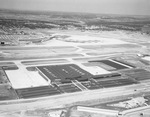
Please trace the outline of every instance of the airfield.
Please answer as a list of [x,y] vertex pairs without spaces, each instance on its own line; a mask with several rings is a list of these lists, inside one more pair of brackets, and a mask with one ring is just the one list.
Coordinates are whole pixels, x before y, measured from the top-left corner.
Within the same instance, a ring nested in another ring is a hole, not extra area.
[[150,45],[149,34],[150,18],[145,16],[129,16],[115,15],[71,13],[41,12],[23,12],[0,10],[0,116],[3,117],[81,117],[97,117],[101,116],[106,117],[149,117],[150,107]]
[[[14,113],[19,111],[24,112],[27,110],[34,110],[42,108],[54,109],[61,108],[67,108],[76,105],[86,105],[90,106],[95,104],[99,104],[107,102],[126,99],[130,97],[148,96],[150,89],[150,73],[149,64],[150,66],[149,56],[144,57],[145,53],[149,49],[144,44],[133,43],[119,39],[114,39],[95,36],[85,36],[65,33],[61,32],[60,34],[53,32],[53,36],[57,36],[57,38],[50,40],[42,45],[38,45],[32,44],[18,47],[14,46],[1,46],[0,49],[1,53],[0,62],[1,83],[0,102],[0,111],[2,115],[6,115],[9,113]],[[64,40],[64,34],[66,38]]]

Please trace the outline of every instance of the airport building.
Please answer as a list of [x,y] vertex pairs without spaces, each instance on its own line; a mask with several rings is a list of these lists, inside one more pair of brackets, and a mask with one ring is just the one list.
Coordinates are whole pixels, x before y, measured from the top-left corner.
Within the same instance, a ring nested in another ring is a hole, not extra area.
[[51,83],[57,83],[55,82],[66,83],[71,83],[72,80],[85,81],[87,81],[91,76],[92,78],[92,75],[86,71],[82,69],[78,66],[74,64],[65,64],[67,65],[62,65],[46,66],[38,66],[37,68],[42,75],[43,73],[45,77],[46,76],[49,80],[50,78]]
[[[14,89],[19,99],[20,98],[35,98],[39,97],[48,96],[59,95],[65,93],[69,93],[80,92],[86,90],[94,90],[104,88],[108,88],[122,86],[130,85],[139,83],[139,81],[143,80],[148,79],[149,72],[145,70],[144,71],[140,70],[134,70],[135,66],[129,64],[122,61],[120,61],[113,59],[108,59],[104,60],[95,60],[87,61],[86,63],[76,64],[61,64],[51,65],[28,67],[24,69],[25,68],[14,68],[14,64],[10,66],[13,66],[11,67],[3,66],[3,70],[4,70],[12,86],[12,89]],[[129,70],[130,68],[130,71],[134,71],[135,75],[129,72],[125,72]],[[141,79],[142,75],[142,73],[146,74],[146,76]],[[123,77],[122,74],[126,75],[126,77]],[[123,72],[117,72],[119,71],[125,71]]]

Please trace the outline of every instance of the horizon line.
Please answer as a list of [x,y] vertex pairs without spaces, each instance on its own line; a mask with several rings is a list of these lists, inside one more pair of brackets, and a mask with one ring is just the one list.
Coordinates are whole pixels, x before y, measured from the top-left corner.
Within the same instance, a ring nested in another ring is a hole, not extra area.
[[100,13],[86,12],[82,12],[70,11],[72,12],[68,11],[63,11],[49,10],[42,10],[44,11],[40,10],[32,10],[18,9],[14,9],[0,8],[0,11],[4,10],[12,12],[17,11],[15,12],[20,12],[18,11],[23,12],[46,12],[44,13],[48,12],[46,13],[51,12],[55,12],[60,13],[58,12],[63,13],[72,13],[76,14],[74,13],[88,14],[102,15],[114,15],[127,16],[145,16],[150,17],[150,15],[142,15],[128,14],[119,14],[115,13],[117,14],[113,13],[112,14],[110,13]]

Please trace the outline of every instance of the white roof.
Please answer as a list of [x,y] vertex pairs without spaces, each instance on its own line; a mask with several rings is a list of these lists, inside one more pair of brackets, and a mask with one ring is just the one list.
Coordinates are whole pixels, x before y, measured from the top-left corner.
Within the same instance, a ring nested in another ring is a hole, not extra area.
[[48,85],[48,82],[37,73],[39,72],[33,72],[25,73],[25,71],[21,70],[7,70],[5,71],[11,83],[13,88],[15,89],[26,88],[39,86],[43,86]]

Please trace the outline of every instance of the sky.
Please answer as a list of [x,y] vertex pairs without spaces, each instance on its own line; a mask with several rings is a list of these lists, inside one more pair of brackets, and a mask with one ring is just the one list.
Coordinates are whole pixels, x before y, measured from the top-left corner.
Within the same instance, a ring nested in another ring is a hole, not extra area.
[[94,13],[107,14],[111,14],[136,15],[150,15],[150,0],[0,0],[0,9],[8,9],[21,10],[25,10],[44,11],[57,11],[74,12],[81,12]]

